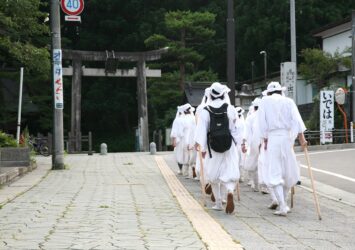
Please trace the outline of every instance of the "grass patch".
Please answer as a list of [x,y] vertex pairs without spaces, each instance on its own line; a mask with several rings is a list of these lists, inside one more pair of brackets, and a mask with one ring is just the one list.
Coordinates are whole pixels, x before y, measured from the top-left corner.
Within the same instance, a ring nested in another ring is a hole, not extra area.
[[107,205],[102,205],[98,208],[109,208],[109,206]]

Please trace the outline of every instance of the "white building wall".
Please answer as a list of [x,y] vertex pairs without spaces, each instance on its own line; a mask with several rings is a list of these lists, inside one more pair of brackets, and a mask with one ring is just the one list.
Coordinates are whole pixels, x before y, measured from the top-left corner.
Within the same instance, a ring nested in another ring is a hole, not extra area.
[[[351,48],[352,45],[351,40],[351,30],[349,30],[342,33],[329,37],[323,39],[323,50],[334,55],[334,54],[338,49],[338,52],[342,52],[347,48]],[[343,56],[349,56],[352,54],[350,53],[346,54]]]
[[302,79],[297,79],[297,84],[296,82],[297,89],[296,93],[297,99],[296,104],[299,105],[311,103],[313,102],[312,97],[313,99],[313,91],[312,84],[307,84],[307,81]]

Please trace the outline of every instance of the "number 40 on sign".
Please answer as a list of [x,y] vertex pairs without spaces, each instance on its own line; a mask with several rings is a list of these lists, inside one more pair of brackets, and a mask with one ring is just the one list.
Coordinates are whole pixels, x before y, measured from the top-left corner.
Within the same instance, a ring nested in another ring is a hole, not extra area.
[[81,14],[84,8],[84,1],[82,0],[61,0],[61,7],[64,13],[68,14],[66,15],[75,16]]

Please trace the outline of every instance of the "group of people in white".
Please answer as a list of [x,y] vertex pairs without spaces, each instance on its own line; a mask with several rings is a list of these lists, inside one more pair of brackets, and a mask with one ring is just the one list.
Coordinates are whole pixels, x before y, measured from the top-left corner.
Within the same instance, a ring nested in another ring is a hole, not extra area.
[[248,181],[253,191],[260,191],[265,194],[270,194],[272,200],[268,208],[276,210],[274,215],[286,216],[290,209],[287,205],[287,197],[291,188],[297,183],[300,177],[300,170],[292,147],[297,137],[301,146],[306,146],[307,142],[303,133],[306,129],[297,107],[293,101],[284,94],[285,89],[277,82],[268,83],[267,89],[263,92],[263,96],[254,100],[245,118],[241,107],[235,107],[230,104],[229,93],[231,89],[220,83],[216,82],[206,89],[200,105],[195,109],[188,103],[178,107],[171,131],[171,137],[178,168],[178,174],[198,180],[203,180],[206,184],[204,192],[211,195],[213,203],[212,209],[223,210],[228,214],[234,213],[234,194],[238,182]]

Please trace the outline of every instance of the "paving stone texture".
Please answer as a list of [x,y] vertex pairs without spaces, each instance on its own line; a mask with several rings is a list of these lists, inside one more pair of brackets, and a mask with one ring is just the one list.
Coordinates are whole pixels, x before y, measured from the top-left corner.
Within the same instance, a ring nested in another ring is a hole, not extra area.
[[[64,157],[69,169],[58,171],[49,171],[51,158],[39,157],[37,169],[11,184],[0,189],[0,249],[206,249],[206,246],[182,210],[161,174],[154,157],[144,153],[122,153],[103,156],[71,155]],[[274,216],[271,210],[266,208],[270,201],[268,195],[252,192],[246,184],[241,184],[241,202],[235,201],[237,211],[232,215],[228,215],[223,212],[209,210],[212,202],[208,201],[205,210],[238,242],[246,249],[355,249],[355,204],[345,204],[326,197],[319,197],[323,219],[318,221],[312,195],[306,188],[296,187],[295,206],[286,218]],[[201,200],[200,186],[198,182],[178,176],[179,180],[197,201]],[[177,167],[171,152],[159,153],[171,169],[176,173]]]
[[[69,170],[52,171],[38,184],[31,189],[9,202],[0,209],[0,249],[205,249],[205,246],[179,206],[169,189],[159,170],[153,157],[145,153],[131,154],[110,154],[106,156],[94,155],[95,156],[71,155],[64,157]],[[50,164],[50,159],[41,158],[42,164]],[[8,193],[6,186],[0,193]]]

